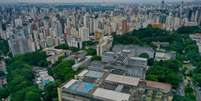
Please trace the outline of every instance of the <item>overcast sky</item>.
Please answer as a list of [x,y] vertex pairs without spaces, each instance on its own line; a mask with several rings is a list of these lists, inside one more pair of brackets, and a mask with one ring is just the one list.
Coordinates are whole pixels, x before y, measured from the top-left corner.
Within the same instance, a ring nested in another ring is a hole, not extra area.
[[[5,2],[47,2],[45,3],[52,2],[64,2],[69,3],[84,2],[160,2],[163,0],[0,0],[0,3]],[[183,1],[181,0],[164,0],[169,2],[178,1]],[[182,0],[185,1],[194,1],[192,0]]]

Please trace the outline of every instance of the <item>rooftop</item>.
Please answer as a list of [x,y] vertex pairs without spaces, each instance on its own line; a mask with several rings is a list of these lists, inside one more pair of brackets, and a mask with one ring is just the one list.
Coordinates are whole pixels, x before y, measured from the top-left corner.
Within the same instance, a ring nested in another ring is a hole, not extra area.
[[155,88],[164,90],[168,92],[171,90],[172,86],[169,84],[163,83],[152,81],[146,81],[147,88],[148,87]]
[[132,59],[136,60],[147,61],[147,59],[146,58],[134,57],[129,57]]
[[114,74],[109,74],[107,78],[104,80],[108,81],[115,82],[123,84],[125,84],[133,86],[138,86],[140,79],[140,78],[131,77],[127,76],[118,75]]
[[97,79],[102,77],[104,73],[102,72],[95,71],[89,70],[84,70],[79,74],[77,75],[81,77],[83,76],[95,78],[97,78]]
[[95,84],[90,83],[77,80],[71,80],[71,81],[64,85],[64,88],[69,91],[77,93],[81,94],[79,93],[84,94],[89,93],[95,86]]
[[101,88],[97,88],[95,92],[94,91],[93,96],[98,97],[96,98],[100,98],[103,99],[101,98],[113,101],[129,101],[130,95],[131,94],[127,94],[119,92],[114,91]]

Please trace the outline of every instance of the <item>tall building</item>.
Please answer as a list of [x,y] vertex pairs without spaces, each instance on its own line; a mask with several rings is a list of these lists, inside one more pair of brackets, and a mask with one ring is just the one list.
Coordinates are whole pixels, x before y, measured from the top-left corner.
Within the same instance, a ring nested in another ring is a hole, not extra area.
[[89,29],[85,27],[81,27],[79,30],[79,35],[81,39],[81,41],[88,41],[89,39]]
[[73,47],[80,48],[81,50],[82,46],[82,41],[78,38],[70,36],[70,37],[67,38],[67,42],[69,47]]
[[85,27],[89,28],[90,16],[88,13],[86,13],[83,18],[84,20],[83,19],[84,27]]
[[8,40],[9,46],[9,47],[13,55],[14,56],[20,54],[22,54],[30,52],[34,52],[35,50],[35,46],[31,38],[28,38],[18,37],[14,39],[10,39]]
[[94,19],[95,18],[91,17],[89,23],[90,23],[89,26],[89,33],[94,33],[95,32],[94,29]]
[[98,56],[102,56],[105,51],[109,51],[112,46],[112,42],[113,40],[112,36],[105,36],[101,38],[98,45],[97,44],[97,48],[96,51],[97,49],[97,54]]
[[128,21],[126,19],[122,21],[122,31],[125,33],[129,31]]

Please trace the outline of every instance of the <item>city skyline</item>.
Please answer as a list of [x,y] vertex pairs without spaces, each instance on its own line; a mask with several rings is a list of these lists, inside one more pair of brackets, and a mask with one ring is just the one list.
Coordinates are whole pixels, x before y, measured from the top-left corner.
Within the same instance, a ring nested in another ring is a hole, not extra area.
[[[62,2],[69,3],[87,3],[85,2],[90,3],[95,3],[99,2],[106,3],[112,3],[110,2],[117,3],[132,3],[130,2],[135,3],[150,3],[157,2],[161,2],[162,0],[122,0],[124,1],[120,0],[0,0],[0,3],[15,3],[19,2],[34,3],[56,3],[54,2],[59,3],[64,3]],[[166,2],[179,2],[183,1],[186,2],[197,1],[195,0],[164,0]]]
[[140,0],[112,0],[0,0],[0,81],[0,101],[201,101],[201,0]]

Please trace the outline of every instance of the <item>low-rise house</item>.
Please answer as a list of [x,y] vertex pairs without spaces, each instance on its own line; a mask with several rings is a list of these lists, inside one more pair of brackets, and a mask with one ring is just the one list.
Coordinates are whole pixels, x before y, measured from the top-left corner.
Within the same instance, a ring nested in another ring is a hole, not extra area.
[[71,53],[71,51],[69,50],[58,49],[52,48],[46,48],[42,50],[45,51],[48,57],[47,60],[49,62],[52,64],[56,63],[59,59],[61,57],[69,56]]
[[100,61],[93,61],[88,65],[88,69],[93,70],[100,71],[104,71],[104,69],[105,65]]
[[88,66],[88,65],[90,62],[92,58],[92,56],[85,56],[88,54],[84,51],[83,50],[76,52],[72,54],[68,57],[66,59],[70,60],[74,60],[75,62],[75,63],[72,67],[72,69],[76,71],[80,68],[87,66]]
[[154,53],[155,53],[154,49],[150,47],[147,47],[135,45],[115,45],[112,49],[112,51],[116,53],[121,52],[124,50],[130,51],[130,53],[131,55],[136,57],[144,53],[147,53],[149,56],[149,58],[153,58],[154,57]]
[[88,66],[88,65],[90,62],[92,58],[92,56],[86,56],[84,60],[77,63],[72,66],[72,68],[75,72],[76,71],[80,68],[87,66]]
[[41,69],[41,68],[34,67],[35,78],[35,82],[39,87],[40,89],[44,89],[44,88],[48,83],[53,82],[54,82],[54,78],[47,73],[49,72],[45,69]]
[[199,53],[201,53],[201,33],[197,33],[195,34],[191,34],[190,37],[192,40],[196,41],[197,47],[198,45]]
[[156,62],[157,61],[164,60],[172,60],[176,59],[176,52],[172,51],[170,52],[156,52],[155,57]]

